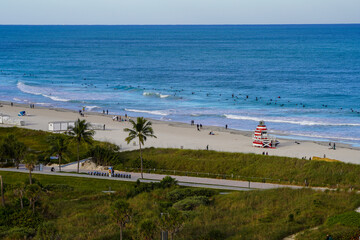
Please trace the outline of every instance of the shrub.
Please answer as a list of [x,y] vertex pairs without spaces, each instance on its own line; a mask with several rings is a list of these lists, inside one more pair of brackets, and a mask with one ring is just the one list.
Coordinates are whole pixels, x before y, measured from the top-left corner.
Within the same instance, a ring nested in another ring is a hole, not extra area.
[[353,211],[349,212],[348,212],[331,217],[326,221],[326,225],[327,225],[331,226],[335,224],[339,224],[344,226],[359,227],[360,227],[360,213]]
[[163,188],[169,188],[173,186],[176,186],[178,181],[176,179],[169,176],[167,176],[163,178],[160,182],[160,186]]
[[216,192],[214,190],[208,189],[198,189],[184,188],[180,188],[172,191],[167,194],[167,197],[170,201],[175,202],[179,201],[191,196],[201,196],[210,197],[214,195],[215,195]]
[[43,219],[42,218],[39,214],[35,213],[33,213],[30,209],[26,208],[22,209],[22,210],[14,212],[11,216],[11,224],[14,226],[28,228],[35,228],[41,223]]
[[68,185],[64,184],[47,184],[49,185],[45,185],[44,188],[45,190],[52,191],[64,192],[66,191],[70,192],[68,191],[73,191],[74,189],[74,188]]
[[60,239],[60,237],[56,228],[56,227],[55,223],[48,221],[50,222],[45,222],[40,225],[39,226],[37,230],[36,237],[36,239],[41,240],[55,240]]
[[201,205],[208,205],[210,202],[208,198],[204,196],[193,196],[184,199],[174,204],[174,208],[185,211],[189,211],[193,210],[197,207]]
[[29,238],[35,235],[35,231],[33,228],[19,227],[14,227],[9,230],[0,233],[0,237],[1,237],[6,240],[21,240]]

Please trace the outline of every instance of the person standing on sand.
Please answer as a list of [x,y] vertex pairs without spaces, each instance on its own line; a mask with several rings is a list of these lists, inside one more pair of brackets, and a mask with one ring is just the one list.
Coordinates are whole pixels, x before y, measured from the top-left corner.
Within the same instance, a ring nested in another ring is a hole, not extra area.
[[225,128],[226,129],[228,129],[228,125],[226,123]]
[[207,145],[206,148],[206,150],[209,150],[209,145]]

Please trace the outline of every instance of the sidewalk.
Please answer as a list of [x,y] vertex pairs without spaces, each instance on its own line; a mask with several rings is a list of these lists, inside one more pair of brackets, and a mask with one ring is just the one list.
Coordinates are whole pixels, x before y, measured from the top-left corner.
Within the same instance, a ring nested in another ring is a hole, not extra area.
[[[218,189],[242,191],[246,190],[265,189],[286,188],[299,189],[303,188],[302,186],[265,183],[256,182],[240,181],[221,179],[205,178],[182,176],[167,175],[157,174],[152,174],[144,173],[144,179],[141,179],[141,174],[132,172],[120,172],[127,174],[131,174],[131,178],[119,178],[103,176],[96,176],[92,175],[84,174],[90,172],[85,170],[79,171],[83,174],[71,173],[66,172],[76,172],[76,168],[72,169],[67,168],[64,172],[51,172],[49,168],[44,168],[44,171],[33,171],[34,174],[41,174],[61,176],[81,177],[86,178],[93,178],[111,180],[123,181],[132,182],[136,182],[139,178],[141,182],[158,182],[166,176],[170,176],[178,181],[179,185],[184,186],[197,187]],[[8,168],[0,168],[0,171],[20,172],[27,173],[29,171],[21,167],[20,169]],[[317,190],[324,190],[328,188],[311,188]],[[116,171],[116,173],[121,173],[118,171]]]

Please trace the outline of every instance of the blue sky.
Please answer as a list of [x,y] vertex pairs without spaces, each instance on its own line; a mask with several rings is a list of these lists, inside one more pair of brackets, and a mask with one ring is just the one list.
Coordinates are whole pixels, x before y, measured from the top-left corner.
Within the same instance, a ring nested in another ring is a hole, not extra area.
[[299,24],[322,23],[360,23],[360,0],[0,0],[0,24]]

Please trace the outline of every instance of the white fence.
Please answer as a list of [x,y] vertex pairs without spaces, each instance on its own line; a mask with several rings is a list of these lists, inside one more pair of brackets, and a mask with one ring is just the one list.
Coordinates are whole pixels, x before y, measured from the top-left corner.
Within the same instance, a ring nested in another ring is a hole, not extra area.
[[22,120],[18,118],[14,118],[7,115],[0,115],[0,124],[12,125],[21,126],[25,126],[25,121]]
[[[64,131],[68,131],[70,128],[75,126],[75,122],[73,121],[60,121],[56,122],[49,122],[48,125],[48,130],[51,131],[57,132]],[[94,130],[105,130],[105,124],[90,123],[91,126],[89,127]]]

